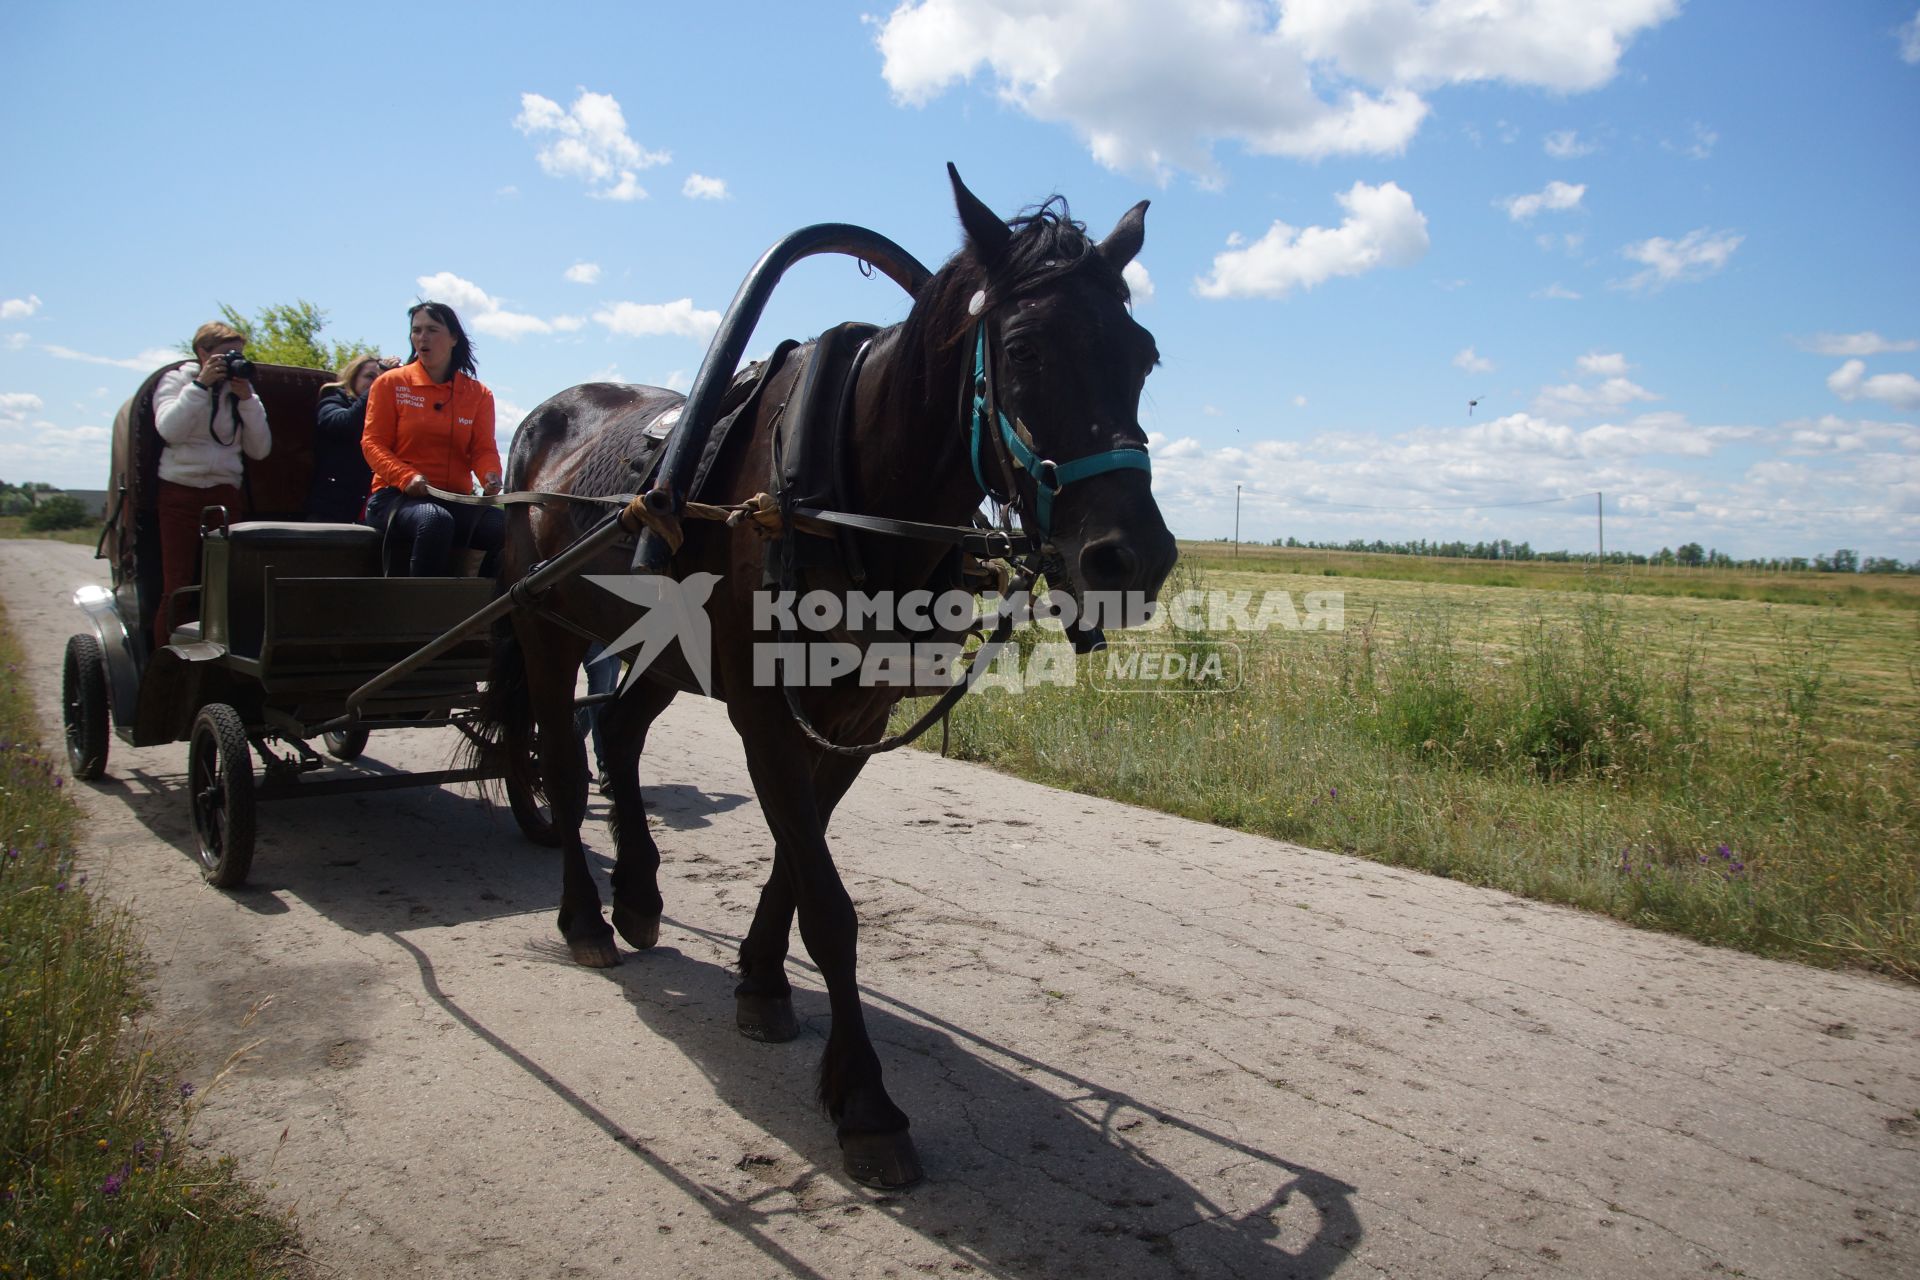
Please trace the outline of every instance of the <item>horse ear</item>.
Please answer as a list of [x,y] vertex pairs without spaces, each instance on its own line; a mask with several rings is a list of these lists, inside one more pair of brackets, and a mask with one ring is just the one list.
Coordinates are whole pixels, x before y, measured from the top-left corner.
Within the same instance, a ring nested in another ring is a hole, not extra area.
[[990,270],[999,266],[1005,255],[1012,236],[1008,226],[965,186],[955,166],[949,161],[948,169],[957,208],[965,234],[980,261]]
[[1099,244],[1098,251],[1113,269],[1120,270],[1133,260],[1142,247],[1144,239],[1144,217],[1150,202],[1143,200],[1122,216],[1109,236]]

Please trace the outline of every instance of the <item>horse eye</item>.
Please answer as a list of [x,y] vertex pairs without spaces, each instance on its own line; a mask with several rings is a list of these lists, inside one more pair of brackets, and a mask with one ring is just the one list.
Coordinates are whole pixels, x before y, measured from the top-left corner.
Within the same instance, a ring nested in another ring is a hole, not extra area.
[[1007,357],[1018,367],[1031,367],[1039,363],[1039,354],[1035,344],[1022,340],[1014,340],[1007,345]]

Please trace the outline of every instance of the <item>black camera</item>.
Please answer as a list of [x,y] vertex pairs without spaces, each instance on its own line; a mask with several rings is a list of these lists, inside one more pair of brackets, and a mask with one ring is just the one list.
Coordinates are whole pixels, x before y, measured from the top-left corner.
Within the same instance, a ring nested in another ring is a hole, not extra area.
[[221,357],[229,378],[252,381],[256,374],[256,365],[239,352],[224,352]]

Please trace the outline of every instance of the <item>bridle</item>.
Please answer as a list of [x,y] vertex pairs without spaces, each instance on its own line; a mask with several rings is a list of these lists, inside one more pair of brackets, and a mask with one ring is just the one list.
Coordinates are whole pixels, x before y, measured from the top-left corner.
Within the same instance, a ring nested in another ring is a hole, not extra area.
[[[983,315],[975,328],[973,374],[963,388],[963,398],[970,399],[968,453],[973,475],[987,498],[1007,511],[1019,511],[1024,528],[1028,518],[1014,471],[1025,471],[1034,482],[1035,500],[1032,516],[1034,543],[1042,545],[1050,541],[1053,500],[1068,484],[1121,469],[1137,469],[1151,473],[1150,459],[1143,447],[1123,446],[1059,463],[1040,457],[1023,422],[1010,418],[1000,406],[993,378],[992,344],[989,318]],[[983,462],[983,445],[992,449],[1000,487],[988,480]]]

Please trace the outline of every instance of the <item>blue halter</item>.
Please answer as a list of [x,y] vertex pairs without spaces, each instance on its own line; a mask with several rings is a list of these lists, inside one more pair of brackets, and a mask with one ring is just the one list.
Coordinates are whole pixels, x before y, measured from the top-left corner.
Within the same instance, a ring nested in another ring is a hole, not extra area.
[[[982,319],[976,329],[972,407],[970,418],[970,460],[976,480],[987,497],[1001,499],[985,477],[981,456],[990,417],[997,420],[1000,439],[1015,465],[1033,477],[1036,490],[1035,522],[1041,539],[1051,538],[1052,500],[1067,484],[1116,470],[1132,468],[1152,472],[1147,452],[1136,448],[1118,448],[1060,463],[1042,459],[1020,436],[1005,413],[991,403],[986,358],[986,321]],[[1018,504],[1018,493],[1005,495],[1008,506]]]

